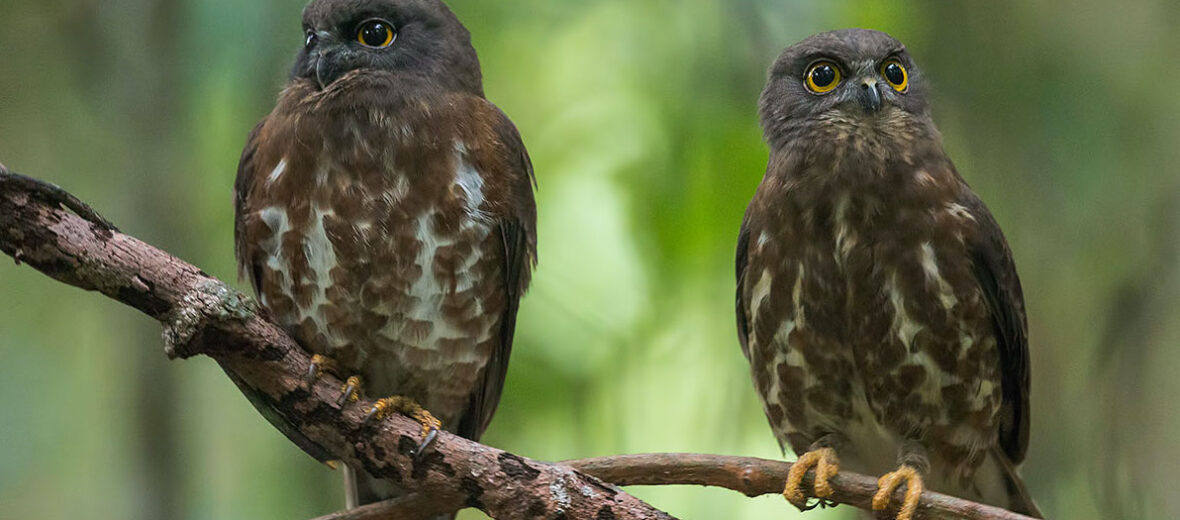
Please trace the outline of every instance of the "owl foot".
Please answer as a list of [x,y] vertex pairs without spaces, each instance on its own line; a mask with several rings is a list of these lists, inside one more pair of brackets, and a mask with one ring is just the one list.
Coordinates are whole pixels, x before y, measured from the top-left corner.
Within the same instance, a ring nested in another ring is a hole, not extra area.
[[879,478],[878,489],[873,498],[872,505],[874,511],[882,511],[889,507],[893,493],[903,482],[907,487],[904,500],[895,520],[911,520],[916,510],[924,487],[921,475],[912,467],[908,465],[903,465],[898,469]]
[[336,361],[326,356],[316,354],[312,356],[308,371],[305,377],[305,382],[310,386],[323,375],[324,372],[336,373],[338,366]]
[[350,376],[346,382],[342,390],[342,394],[338,401],[338,406],[342,407],[349,402],[354,402],[358,400],[361,387],[362,387],[362,378],[359,376]]
[[371,408],[365,419],[366,423],[374,419],[379,421],[393,413],[404,415],[422,424],[422,434],[423,439],[415,451],[416,456],[421,456],[436,438],[443,424],[415,401],[403,396],[394,396],[378,400]]
[[815,468],[814,491],[814,496],[822,500],[819,505],[826,505],[823,499],[831,497],[835,492],[828,481],[838,473],[839,465],[837,454],[832,448],[821,448],[805,453],[791,466],[783,493],[784,498],[801,510],[805,511],[813,508],[807,506],[808,496],[803,492],[802,485],[804,477],[809,470]]

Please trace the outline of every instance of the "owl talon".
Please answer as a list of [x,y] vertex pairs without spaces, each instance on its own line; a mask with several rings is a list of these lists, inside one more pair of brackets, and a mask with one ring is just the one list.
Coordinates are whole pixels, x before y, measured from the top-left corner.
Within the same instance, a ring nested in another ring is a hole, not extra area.
[[429,426],[426,434],[420,444],[416,447],[413,455],[415,460],[420,460],[437,438],[439,431],[437,427]]
[[442,426],[441,422],[437,419],[414,400],[401,396],[395,396],[378,400],[372,407],[365,418],[366,424],[375,419],[380,421],[392,413],[399,413],[417,421],[422,425],[421,435],[423,439],[415,451],[415,456],[419,458],[433,442]]
[[372,406],[366,415],[363,422],[367,424],[374,420],[375,417],[379,420],[385,416],[380,405],[380,400],[378,403]]
[[[825,499],[831,497],[835,492],[828,481],[838,473],[839,467],[838,457],[832,448],[823,448],[804,453],[791,467],[783,492],[784,498],[802,511],[813,509],[818,506],[825,506]],[[820,499],[820,503],[813,506],[807,506],[808,496],[803,492],[802,483],[807,472],[813,468],[815,469],[814,496]]]
[[347,381],[343,389],[343,392],[337,403],[339,407],[343,407],[347,402],[356,402],[359,398],[359,392],[362,385],[362,380],[360,376],[352,376]]
[[897,515],[895,520],[912,520],[917,508],[924,486],[921,476],[915,468],[904,464],[897,470],[882,476],[878,482],[878,489],[873,498],[872,505],[874,511],[881,511],[888,508],[895,490],[904,483],[907,487],[903,503]]
[[335,373],[337,365],[334,359],[325,356],[317,354],[312,356],[308,371],[305,377],[305,382],[310,386],[323,375],[324,371]]
[[799,508],[802,513],[816,509],[826,509],[835,507],[839,505],[839,503],[829,499],[817,499],[815,503],[808,503]]

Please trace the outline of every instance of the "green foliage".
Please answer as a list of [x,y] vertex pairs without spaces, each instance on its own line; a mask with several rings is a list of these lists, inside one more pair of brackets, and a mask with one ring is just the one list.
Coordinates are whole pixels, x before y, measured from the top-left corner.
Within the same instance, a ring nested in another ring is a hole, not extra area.
[[[904,40],[935,85],[935,114],[959,169],[990,204],[1011,240],[1025,285],[1033,344],[1033,443],[1024,473],[1044,509],[1060,518],[1162,518],[1180,515],[1166,461],[1180,460],[1172,396],[1179,395],[1176,307],[1180,306],[1179,212],[1180,98],[1174,95],[1180,38],[1175,0],[1077,1],[1066,11],[1056,2],[715,0],[453,1],[452,6],[470,28],[484,65],[488,96],[514,118],[532,154],[539,178],[540,266],[524,305],[504,399],[486,442],[526,455],[554,459],[644,451],[691,451],[779,457],[737,346],[732,314],[732,256],[738,224],[766,164],[755,107],[766,69],[782,47],[814,32],[853,25],[885,30]],[[249,128],[269,110],[302,37],[298,22],[303,0],[131,0],[113,3],[6,0],[0,8],[0,160],[15,170],[62,184],[128,231],[188,259],[227,281],[235,279],[230,195],[238,154]],[[341,505],[340,477],[309,460],[263,420],[210,361],[165,362],[156,324],[103,298],[78,292],[10,264],[0,270],[0,518],[311,518]],[[660,507],[685,518],[793,518],[798,514],[783,501],[694,488],[631,490]],[[808,513],[810,519],[850,517],[848,510]]]

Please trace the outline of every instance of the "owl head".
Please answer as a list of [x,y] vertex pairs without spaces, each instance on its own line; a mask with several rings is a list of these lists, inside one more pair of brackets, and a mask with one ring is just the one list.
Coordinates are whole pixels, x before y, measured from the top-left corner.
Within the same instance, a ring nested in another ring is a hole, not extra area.
[[422,79],[440,88],[483,96],[480,66],[468,31],[446,5],[438,0],[313,0],[303,12],[304,46],[299,53],[292,74],[293,79],[306,78],[323,89],[351,71],[360,70],[393,72],[407,78]]
[[842,132],[869,131],[909,121],[928,119],[926,86],[920,73],[902,43],[882,32],[862,29],[846,29],[817,34],[787,48],[776,61],[769,72],[769,78],[760,100],[761,120],[768,139],[771,143],[806,133],[836,128]]

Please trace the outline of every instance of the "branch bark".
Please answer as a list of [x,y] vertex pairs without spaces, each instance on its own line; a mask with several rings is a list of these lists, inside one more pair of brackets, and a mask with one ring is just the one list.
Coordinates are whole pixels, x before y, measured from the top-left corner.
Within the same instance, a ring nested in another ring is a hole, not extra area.
[[[205,355],[215,360],[273,424],[314,457],[324,460],[339,460],[394,482],[410,494],[405,497],[325,517],[321,520],[389,519],[448,513],[473,506],[498,519],[555,518],[668,519],[672,517],[622,491],[615,486],[689,484],[725,487],[752,496],[780,492],[790,463],[761,459],[683,454],[630,455],[553,464],[524,458],[442,432],[425,456],[414,457],[421,426],[406,417],[394,416],[376,425],[364,424],[365,401],[336,406],[342,382],[329,374],[309,386],[303,378],[311,358],[250,299],[184,261],[122,233],[91,208],[60,188],[0,168],[0,251],[64,283],[103,294],[143,312],[164,324],[165,352],[174,359]],[[1025,520],[1025,516],[927,491],[917,517],[970,520]],[[834,479],[835,501],[867,509],[877,483],[870,477],[843,472]]]
[[[566,461],[562,464],[619,486],[695,485],[726,488],[751,497],[781,493],[791,463],[758,458],[682,453],[658,453],[614,456]],[[960,520],[1034,520],[1029,517],[999,508],[976,503],[936,492],[924,491],[916,517],[921,519]],[[383,520],[399,517],[407,511],[416,511],[430,503],[430,499],[420,494],[321,517],[314,520]],[[875,478],[850,472],[842,472],[830,481],[835,491],[830,501],[869,510],[877,487]],[[805,489],[810,489],[815,475],[809,472],[803,482]],[[905,494],[903,489],[894,494],[894,503],[899,504]]]

